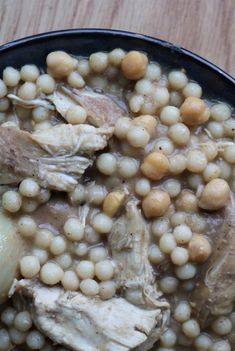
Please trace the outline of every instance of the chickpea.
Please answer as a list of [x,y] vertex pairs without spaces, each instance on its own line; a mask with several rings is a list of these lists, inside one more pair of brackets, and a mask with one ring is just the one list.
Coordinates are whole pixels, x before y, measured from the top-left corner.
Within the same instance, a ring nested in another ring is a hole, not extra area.
[[52,76],[56,78],[63,78],[68,76],[76,67],[77,63],[75,59],[74,59],[69,55],[63,51],[56,51],[49,53],[46,60],[49,71]]
[[144,160],[140,168],[141,168],[142,173],[148,178],[152,180],[159,180],[163,178],[169,171],[169,162],[167,158],[163,153],[157,151],[149,154]]
[[189,191],[183,191],[179,196],[176,202],[176,205],[177,211],[190,212],[197,212],[198,208],[198,202],[197,198],[194,194]]
[[190,126],[202,124],[208,121],[208,120],[210,116],[210,111],[202,99],[195,97],[190,97],[186,98],[180,109],[181,114],[183,122],[188,125]]
[[205,262],[209,257],[211,255],[212,251],[211,245],[208,240],[204,235],[200,234],[193,234],[193,235],[188,245],[189,258],[192,262],[201,263]]
[[208,210],[218,210],[224,207],[228,201],[230,190],[228,183],[224,180],[220,178],[218,178],[211,180],[205,187],[199,200],[198,204],[200,208]]
[[155,189],[150,191],[148,195],[146,196],[142,202],[142,206],[144,213],[147,218],[154,217],[158,217],[164,215],[164,214],[167,210],[170,204],[170,198],[167,192],[164,191],[159,189]]
[[125,199],[125,193],[120,191],[116,191],[109,193],[104,200],[103,205],[103,212],[107,215],[111,217],[115,216],[123,204]]
[[132,122],[134,125],[143,126],[148,132],[151,137],[155,134],[156,127],[157,125],[157,121],[153,116],[149,115],[141,115],[143,116],[136,117]]
[[133,80],[137,80],[141,78],[145,75],[147,69],[148,61],[147,56],[144,54],[140,52],[136,51],[130,51],[123,59],[121,65],[121,69],[124,76],[128,79]]

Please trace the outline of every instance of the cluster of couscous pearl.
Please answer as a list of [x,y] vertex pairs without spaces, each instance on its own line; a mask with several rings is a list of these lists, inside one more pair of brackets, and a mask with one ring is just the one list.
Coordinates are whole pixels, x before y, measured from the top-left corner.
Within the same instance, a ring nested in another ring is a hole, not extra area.
[[86,228],[77,217],[69,217],[64,224],[63,233],[58,233],[48,229],[36,225],[33,217],[27,216],[20,217],[18,224],[18,230],[22,237],[32,241],[32,253],[25,256],[20,260],[20,270],[21,274],[24,278],[31,279],[38,277],[42,283],[51,286],[61,283],[65,290],[74,291],[79,291],[88,296],[94,296],[99,294],[101,298],[106,299],[111,298],[115,293],[115,283],[112,279],[114,275],[114,266],[112,262],[108,257],[107,251],[103,245],[89,245],[89,236],[85,238],[85,230],[88,234],[96,229],[98,235],[107,233],[111,228],[106,226],[102,221],[99,214],[94,217],[93,226]]
[[[7,94],[14,91],[22,100],[32,100],[42,95],[50,95],[55,91],[57,82],[66,81],[71,87],[81,89],[87,84],[95,89],[119,96],[125,91],[132,116],[123,117],[117,121],[114,132],[118,147],[99,155],[96,161],[96,168],[105,181],[88,185],[79,184],[68,196],[69,201],[76,206],[86,203],[98,209],[89,226],[84,227],[77,217],[68,218],[61,234],[37,225],[33,218],[33,213],[39,205],[48,202],[51,192],[40,187],[35,180],[29,178],[22,181],[18,190],[9,190],[3,194],[2,204],[6,211],[23,214],[18,221],[18,230],[25,239],[32,242],[32,252],[21,259],[20,266],[22,276],[29,279],[37,277],[45,284],[52,286],[59,283],[67,290],[80,291],[88,296],[100,295],[105,300],[115,295],[114,266],[101,239],[110,234],[115,217],[123,210],[127,196],[133,193],[139,200],[144,216],[150,225],[152,241],[149,250],[149,260],[156,269],[164,264],[168,267],[159,278],[159,287],[169,300],[181,290],[181,298],[176,300],[172,313],[172,322],[169,328],[161,337],[157,351],[175,351],[183,346],[198,351],[231,351],[230,343],[235,343],[234,314],[215,318],[210,329],[204,332],[195,318],[187,298],[182,301],[182,295],[194,290],[197,268],[206,261],[212,252],[210,240],[205,234],[208,227],[207,219],[203,215],[203,209],[213,211],[223,209],[228,201],[229,190],[235,191],[235,174],[233,167],[235,160],[235,124],[230,107],[224,103],[211,102],[202,100],[202,87],[189,79],[184,70],[173,70],[167,74],[158,63],[150,62],[144,53],[134,51],[126,53],[121,49],[116,49],[109,53],[100,52],[92,54],[88,59],[77,59],[63,52],[53,52],[47,56],[47,73],[42,72],[34,65],[25,65],[19,70],[7,66],[0,81],[0,122],[5,124],[10,106]],[[18,107],[18,115],[30,118],[32,130],[50,128],[55,121],[52,113],[42,106],[28,111]],[[87,123],[87,111],[80,105],[66,111],[66,120],[72,124]],[[12,340],[11,332],[1,329],[3,340]],[[14,321],[15,313],[10,325],[2,320],[3,324],[16,327]],[[30,349],[39,349],[29,344]],[[124,180],[125,186],[120,186]]]
[[37,330],[33,323],[30,313],[28,311],[22,310],[18,311],[12,306],[7,306],[0,312],[0,351],[9,351],[13,346],[15,351],[22,350],[22,347],[27,347],[31,350],[50,351],[66,351],[67,349],[53,345],[41,332]]

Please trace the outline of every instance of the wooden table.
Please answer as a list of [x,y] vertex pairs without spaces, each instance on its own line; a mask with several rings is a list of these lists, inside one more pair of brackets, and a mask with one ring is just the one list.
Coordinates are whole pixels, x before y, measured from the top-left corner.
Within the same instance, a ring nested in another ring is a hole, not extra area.
[[235,0],[0,0],[0,44],[22,37],[42,32],[67,28],[88,27],[94,27],[120,29],[142,33],[164,39],[193,51],[213,62],[235,77]]

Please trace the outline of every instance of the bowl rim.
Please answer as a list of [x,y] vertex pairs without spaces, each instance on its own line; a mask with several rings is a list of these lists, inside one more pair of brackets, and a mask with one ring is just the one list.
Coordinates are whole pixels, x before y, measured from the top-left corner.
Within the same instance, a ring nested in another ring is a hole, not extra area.
[[56,37],[69,35],[84,34],[101,34],[111,36],[119,36],[127,38],[132,38],[138,39],[162,46],[174,51],[182,54],[192,60],[196,61],[205,66],[211,70],[222,76],[226,79],[231,83],[235,85],[235,77],[234,77],[213,63],[199,55],[183,47],[174,44],[168,41],[151,36],[134,32],[116,29],[97,28],[83,28],[65,29],[53,31],[49,31],[24,37],[4,44],[0,46],[0,53],[9,49],[26,44],[30,44],[44,39]]

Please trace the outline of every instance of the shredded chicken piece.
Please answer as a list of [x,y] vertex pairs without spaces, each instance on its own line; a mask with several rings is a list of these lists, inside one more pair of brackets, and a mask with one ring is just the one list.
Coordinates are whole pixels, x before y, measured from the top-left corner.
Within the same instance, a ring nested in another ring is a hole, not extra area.
[[52,103],[45,98],[39,98],[31,100],[26,100],[22,99],[14,94],[8,94],[7,97],[11,100],[14,105],[18,105],[23,107],[27,109],[29,109],[37,107],[43,107],[49,110],[55,110],[55,109]]
[[[6,184],[17,183],[26,177],[31,177],[36,178],[43,187],[49,188],[61,191],[71,191],[77,185],[77,180],[93,162],[92,154],[96,151],[102,149],[107,145],[107,141],[112,133],[112,128],[97,128],[87,125],[79,126],[63,125],[59,125],[46,130],[37,132],[33,135],[25,131],[19,130],[15,128],[6,128],[0,127],[0,146],[1,150],[0,157],[0,184]],[[88,157],[81,156],[76,154],[78,153],[90,155]]]
[[197,286],[192,295],[192,301],[194,304],[200,321],[202,325],[205,325],[208,321],[210,314],[215,315],[223,315],[229,313],[233,302],[235,302],[235,267],[234,263],[235,251],[235,219],[234,215],[235,211],[235,200],[232,194],[230,196],[230,202],[227,206],[222,227],[220,231],[220,236],[218,239],[212,255],[207,264],[204,265],[199,277],[199,280]]
[[97,127],[105,126],[114,126],[117,120],[124,115],[124,110],[115,103],[111,98],[104,94],[96,93],[90,89],[73,89],[69,87],[63,86],[59,86],[58,88],[49,98],[54,104],[58,112],[66,119],[66,113],[70,107],[75,106],[79,104],[86,109],[88,116],[88,121],[92,124]]
[[78,153],[81,154],[91,155],[96,151],[103,149],[107,144],[107,140],[111,137],[113,132],[113,128],[105,127],[100,128],[96,128],[90,125],[86,124],[75,125],[65,124],[60,124],[45,130],[41,130],[37,131],[32,134],[31,138],[39,144],[47,153],[53,156],[64,155],[74,155]]
[[132,304],[120,297],[115,297],[109,300],[103,301],[99,297],[91,298],[85,296],[79,292],[65,292],[62,288],[56,287],[47,288],[37,281],[21,280],[16,288],[15,299],[17,303],[30,311],[34,322],[41,331],[55,342],[77,351],[127,351],[144,344],[153,330],[158,330],[159,336],[162,332],[162,314],[160,309],[143,309]]

